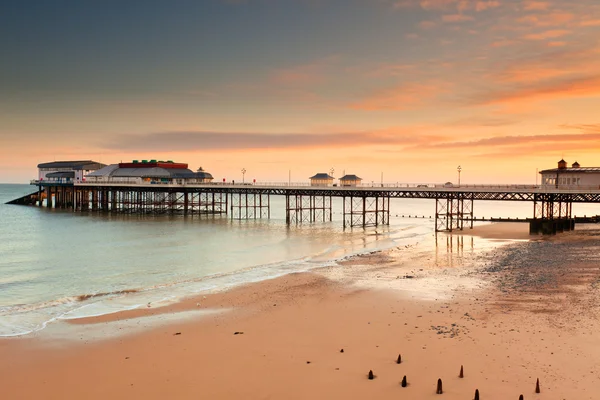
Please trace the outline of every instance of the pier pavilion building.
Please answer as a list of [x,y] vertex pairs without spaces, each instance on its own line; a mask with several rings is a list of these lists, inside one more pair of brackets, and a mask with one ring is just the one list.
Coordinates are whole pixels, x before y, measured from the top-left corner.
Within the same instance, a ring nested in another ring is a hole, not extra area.
[[359,186],[363,179],[355,175],[349,175],[347,174],[340,178],[339,177],[340,185],[341,186],[348,187],[354,187]]
[[325,187],[329,186],[333,186],[333,183],[334,177],[333,177],[326,173],[317,173],[317,174],[311,177],[310,176],[311,186]]
[[38,181],[41,182],[67,184],[71,184],[83,181],[86,175],[102,168],[107,165],[90,160],[82,160],[80,161],[56,161],[38,164]]
[[579,163],[575,161],[569,168],[565,159],[561,159],[558,163],[558,168],[544,170],[540,172],[542,188],[549,189],[553,188],[560,189],[574,189],[591,188],[596,189],[600,188],[600,167],[581,167]]
[[89,183],[125,184],[129,185],[144,184],[194,184],[209,183],[213,181],[213,176],[201,168],[196,172],[189,169],[187,163],[176,163],[172,161],[142,160],[143,161],[134,160],[129,163],[112,164],[91,173],[86,176],[86,182]]

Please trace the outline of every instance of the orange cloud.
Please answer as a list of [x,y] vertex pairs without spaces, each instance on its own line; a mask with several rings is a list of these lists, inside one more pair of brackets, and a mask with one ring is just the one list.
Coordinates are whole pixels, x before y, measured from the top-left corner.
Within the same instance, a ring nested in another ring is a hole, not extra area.
[[473,17],[467,15],[461,14],[451,14],[447,15],[443,15],[441,19],[445,22],[452,22],[450,23],[469,21],[473,20]]
[[446,9],[450,6],[458,2],[456,1],[458,0],[421,0],[419,3],[422,8],[428,10],[434,9],[441,10]]
[[540,1],[525,1],[524,4],[524,10],[547,10],[550,4],[548,2]]
[[600,19],[589,19],[585,20],[580,23],[580,26],[585,27],[591,27],[600,26]]
[[524,39],[531,40],[540,40],[551,39],[560,37],[571,34],[571,31],[565,30],[547,30],[549,31],[539,32],[541,33],[530,34],[523,36]]
[[528,85],[522,85],[509,89],[494,90],[476,97],[473,102],[475,104],[485,105],[500,104],[506,104],[539,101],[553,100],[561,98],[588,97],[600,96],[600,76],[596,75],[566,78],[555,80],[546,80]]
[[527,23],[531,24],[535,26],[543,27],[556,26],[563,26],[571,21],[575,18],[574,14],[567,12],[554,12],[552,13],[536,15],[528,15],[518,19],[518,22]]
[[430,29],[436,26],[436,23],[432,21],[422,21],[419,23],[419,27],[423,29]]
[[470,10],[474,10],[478,12],[493,8],[501,7],[500,1],[496,0],[398,0],[393,3],[393,8],[402,8],[419,7],[425,10],[432,11],[448,11],[446,10],[454,9],[460,12]]
[[483,11],[487,9],[499,7],[500,3],[497,1],[491,0],[487,0],[489,1],[477,1],[477,2],[475,6],[475,10],[478,12]]
[[395,110],[405,110],[417,108],[423,105],[426,100],[432,100],[441,94],[446,92],[448,84],[444,83],[407,83],[391,89],[386,89],[373,94],[362,100],[349,105],[354,109],[368,111]]
[[566,45],[568,43],[564,41],[554,41],[552,42],[548,42],[548,46],[551,47],[562,47]]
[[512,45],[519,43],[518,41],[505,39],[503,40],[499,40],[492,42],[491,46],[494,47],[504,47]]

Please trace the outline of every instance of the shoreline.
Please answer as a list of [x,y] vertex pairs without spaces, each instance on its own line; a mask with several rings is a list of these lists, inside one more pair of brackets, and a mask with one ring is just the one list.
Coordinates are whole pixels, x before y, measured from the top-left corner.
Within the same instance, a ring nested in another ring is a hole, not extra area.
[[[575,273],[570,277],[560,265],[541,268],[535,254],[521,252],[564,246],[577,250],[592,248],[598,240],[595,234],[580,234],[565,240],[537,241],[531,246],[525,242],[495,247],[490,254],[449,251],[437,258],[423,259],[424,253],[396,249],[352,258],[342,265],[298,273],[237,287],[223,292],[192,298],[169,306],[73,321],[63,325],[77,336],[65,341],[49,333],[28,337],[0,339],[0,385],[11,398],[138,398],[335,398],[396,397],[422,399],[435,398],[435,381],[443,378],[445,399],[469,398],[477,388],[485,398],[547,398],[593,398],[599,381],[596,365],[600,362],[600,347],[589,333],[599,327],[594,306],[598,290],[591,289],[600,276],[595,259],[580,263],[568,260]],[[524,258],[534,260],[521,266],[533,277],[523,282],[512,264]],[[140,327],[125,334],[111,335],[127,329],[118,322]],[[560,278],[558,286],[549,278],[540,282],[534,271],[543,276]],[[542,395],[532,393],[537,377],[542,387]],[[457,378],[461,364],[465,369],[465,379]],[[406,374],[409,385],[403,389],[399,383]],[[371,369],[377,377],[371,382],[366,376]],[[164,318],[164,323],[150,323],[151,318]],[[556,304],[554,309],[539,309],[546,304]],[[394,363],[401,352],[403,364]],[[405,254],[413,254],[413,259],[402,259]],[[503,279],[509,283],[503,290],[501,284]]]
[[[43,335],[48,326],[56,324],[79,324],[92,323],[96,320],[101,321],[125,320],[130,316],[154,315],[167,313],[173,310],[180,310],[184,308],[189,311],[193,308],[184,306],[178,304],[196,303],[195,299],[216,293],[225,292],[243,286],[270,280],[283,276],[303,272],[319,271],[328,268],[321,265],[317,265],[306,269],[287,271],[280,271],[274,274],[264,276],[256,280],[252,279],[236,283],[230,282],[224,286],[217,289],[207,289],[191,294],[181,294],[176,298],[159,300],[147,303],[147,307],[140,304],[133,307],[124,307],[116,310],[102,311],[97,314],[65,317],[78,311],[81,307],[94,306],[94,303],[75,308],[44,323],[44,327],[25,333],[19,333],[11,335],[0,336],[0,340],[7,339]],[[478,225],[471,229],[449,233],[440,233],[440,237],[452,240],[453,236],[478,237],[490,243],[509,242],[519,240],[526,240],[525,231],[513,223],[500,223],[495,223]],[[335,266],[351,265],[365,257],[394,251],[398,246],[376,249],[365,249],[361,252],[351,254],[325,261],[322,264],[329,264],[334,263]],[[248,268],[238,271],[207,276],[195,281],[196,284],[214,279],[235,277],[247,273],[252,273],[281,263],[272,264]],[[141,289],[122,289],[116,294],[124,294],[143,295],[151,292]],[[103,297],[96,294],[87,294],[73,297],[82,302],[88,299],[99,298],[101,302]],[[185,282],[171,285],[175,287],[185,285]],[[170,286],[165,284],[163,288],[157,288],[164,290]],[[151,308],[153,312],[148,312],[147,308]],[[405,247],[410,248],[415,245],[408,245]],[[436,238],[436,248],[439,238]],[[106,298],[110,301],[116,299]],[[298,261],[293,259],[292,263]],[[531,236],[532,240],[536,238]]]

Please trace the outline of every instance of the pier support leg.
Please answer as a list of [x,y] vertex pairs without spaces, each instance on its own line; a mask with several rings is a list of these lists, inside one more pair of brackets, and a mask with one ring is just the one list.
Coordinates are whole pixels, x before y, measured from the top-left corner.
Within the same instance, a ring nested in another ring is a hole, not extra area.
[[231,193],[231,219],[235,219],[242,220],[247,219],[270,218],[270,194],[242,192],[244,193]]
[[332,196],[319,196],[295,194],[286,194],[286,224],[299,223],[311,223],[321,221],[323,222],[332,220]]
[[344,227],[365,227],[372,226],[389,225],[389,197],[387,196],[365,197],[367,196],[355,197],[351,196],[343,198],[344,204],[343,211],[344,223]]

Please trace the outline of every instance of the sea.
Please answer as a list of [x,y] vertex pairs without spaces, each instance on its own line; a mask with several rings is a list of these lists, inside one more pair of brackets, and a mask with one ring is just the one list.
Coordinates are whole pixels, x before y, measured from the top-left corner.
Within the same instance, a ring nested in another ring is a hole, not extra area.
[[[5,204],[9,201],[35,191],[35,187],[23,184],[0,184],[0,337],[27,335],[41,330],[55,321],[107,314],[129,309],[170,304],[188,296],[224,290],[241,284],[259,281],[337,263],[352,256],[397,247],[429,242],[435,237],[434,226],[435,201],[419,199],[393,199],[390,203],[390,226],[343,229],[342,199],[333,200],[333,221],[287,225],[285,219],[285,197],[271,196],[271,215],[269,219],[233,220],[228,215],[212,216],[140,216],[84,212]],[[533,204],[526,202],[475,202],[475,217],[527,218],[533,214]],[[574,213],[578,215],[599,215],[598,206],[574,205]]]

